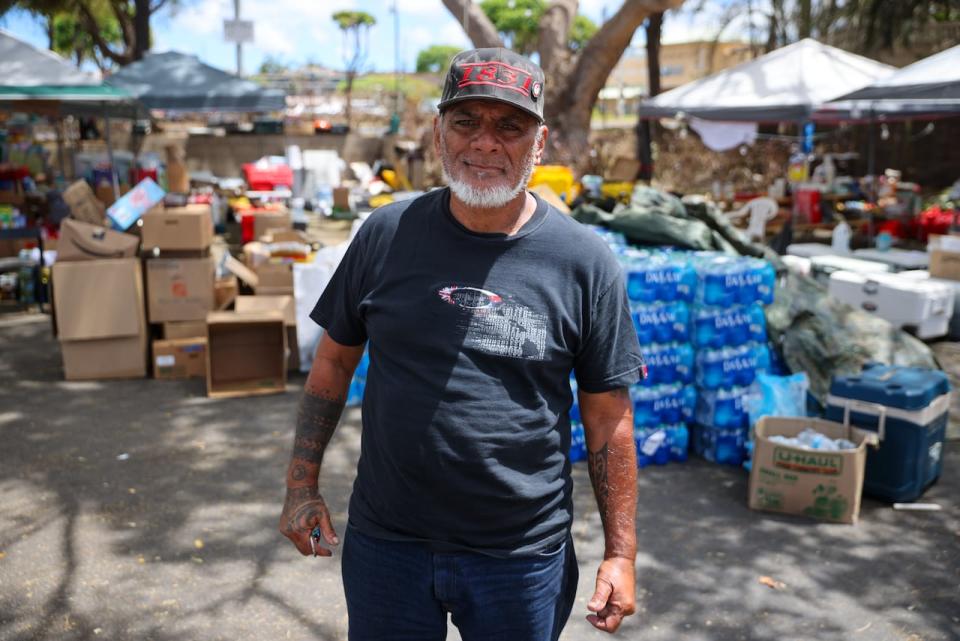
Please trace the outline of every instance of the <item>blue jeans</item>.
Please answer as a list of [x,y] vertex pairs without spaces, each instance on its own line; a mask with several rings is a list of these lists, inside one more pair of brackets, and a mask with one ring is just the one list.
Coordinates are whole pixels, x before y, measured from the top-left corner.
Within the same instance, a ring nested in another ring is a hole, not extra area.
[[503,559],[467,552],[436,552],[423,543],[388,541],[367,536],[348,525],[342,551],[342,571],[348,611],[350,641],[432,641],[446,639],[448,611],[464,641],[556,641],[571,612],[577,587],[578,568],[571,538],[537,556]]

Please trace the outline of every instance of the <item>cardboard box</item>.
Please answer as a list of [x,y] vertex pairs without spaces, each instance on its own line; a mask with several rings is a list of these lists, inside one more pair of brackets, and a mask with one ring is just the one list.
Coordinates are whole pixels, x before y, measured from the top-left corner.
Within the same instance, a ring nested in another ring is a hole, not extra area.
[[158,340],[153,341],[153,353],[154,379],[172,379],[205,378],[206,374],[206,352],[207,340],[205,336],[198,337]]
[[258,240],[272,229],[292,229],[292,220],[288,211],[281,210],[279,211],[258,211],[252,214],[254,216],[253,233],[253,240]]
[[[877,434],[821,419],[765,417],[758,421],[755,430],[755,445],[749,483],[749,508],[757,510],[803,515],[816,519],[854,524],[858,520],[863,484],[867,445],[877,445]],[[811,450],[780,444],[770,440],[775,434],[793,438],[809,427],[831,438],[846,438],[857,445],[856,449],[836,451]]]
[[149,210],[162,201],[165,193],[151,178],[146,178],[108,207],[106,212],[113,228],[120,230],[126,230],[134,224]]
[[928,240],[929,264],[929,272],[931,277],[960,281],[960,236],[931,234]]
[[286,329],[289,352],[287,356],[287,367],[289,371],[298,371],[300,366],[299,349],[297,338],[297,327],[295,301],[292,295],[258,295],[254,296],[237,296],[235,310],[239,313],[276,310],[283,314]]
[[236,276],[231,274],[225,277],[216,279],[214,286],[214,304],[216,310],[225,310],[233,304],[239,293],[239,282]]
[[190,190],[190,183],[189,174],[185,165],[182,151],[172,144],[165,147],[166,157],[166,173],[168,189],[171,193],[187,194]]
[[164,339],[173,339],[205,337],[207,333],[205,317],[203,320],[193,321],[172,321],[163,323],[163,335]]
[[102,226],[107,222],[106,213],[106,205],[96,198],[93,191],[87,182],[81,179],[74,182],[62,193],[62,198],[71,210],[71,216],[75,219],[89,224]]
[[207,315],[207,393],[209,397],[218,398],[280,393],[285,392],[286,378],[285,353],[287,348],[283,314],[279,311],[243,312],[212,312]]
[[205,318],[207,313],[214,309],[215,260],[211,257],[199,258],[166,258],[150,259],[146,260],[147,282],[148,316],[151,323],[170,321],[197,320]]
[[196,204],[183,207],[150,210],[144,215],[142,228],[143,246],[146,251],[155,248],[171,251],[200,251],[207,250],[213,242],[213,225],[210,205]]
[[115,231],[76,220],[64,219],[61,224],[57,258],[58,262],[75,261],[84,261],[117,258],[131,258],[136,257],[140,242],[139,238],[133,235]]
[[333,209],[341,211],[351,211],[350,194],[350,189],[347,187],[335,187],[332,192],[333,200]]
[[293,280],[292,263],[266,263],[256,267],[257,282],[253,289],[257,295],[293,295]]
[[65,378],[72,380],[111,378],[142,377],[146,375],[146,322],[143,311],[143,293],[140,261],[134,258],[55,263],[52,268],[55,310],[64,363]]

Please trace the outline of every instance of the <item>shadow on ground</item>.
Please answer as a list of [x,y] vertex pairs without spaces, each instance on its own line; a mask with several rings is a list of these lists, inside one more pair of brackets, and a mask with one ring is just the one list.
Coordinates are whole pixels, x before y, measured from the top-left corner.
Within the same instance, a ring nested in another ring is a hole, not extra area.
[[[291,379],[286,395],[216,401],[205,398],[203,381],[145,381],[63,382],[58,347],[43,316],[0,318],[0,640],[173,639],[345,639],[347,623],[337,559],[303,559],[275,530],[301,377]],[[747,511],[745,472],[700,462],[640,470],[638,613],[619,634],[627,639],[851,639],[928,641],[960,638],[960,488],[958,447],[948,445],[944,477],[923,499],[941,504],[941,512],[907,513],[867,500],[858,526],[829,525]],[[583,621],[603,543],[585,468],[575,468],[577,518],[574,530],[582,570],[578,602],[562,640],[606,638]],[[349,410],[323,465],[322,489],[341,532],[359,450],[359,411]],[[780,590],[764,586],[760,576],[782,583]]]

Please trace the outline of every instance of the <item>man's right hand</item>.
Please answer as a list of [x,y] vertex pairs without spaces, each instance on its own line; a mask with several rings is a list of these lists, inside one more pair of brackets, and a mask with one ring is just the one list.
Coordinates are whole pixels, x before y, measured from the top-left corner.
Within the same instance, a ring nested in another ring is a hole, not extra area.
[[332,556],[332,551],[316,540],[311,544],[310,536],[314,527],[318,525],[324,541],[331,546],[339,545],[339,540],[331,522],[329,512],[321,495],[316,487],[306,486],[288,488],[278,527],[281,533],[293,542],[302,555]]

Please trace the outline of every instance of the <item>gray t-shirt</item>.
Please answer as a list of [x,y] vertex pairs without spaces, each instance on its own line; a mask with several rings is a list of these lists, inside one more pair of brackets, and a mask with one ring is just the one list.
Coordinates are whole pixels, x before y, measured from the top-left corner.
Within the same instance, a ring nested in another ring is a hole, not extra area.
[[440,549],[465,549],[500,557],[530,555],[564,540],[572,520],[572,483],[567,453],[570,445],[571,369],[581,389],[596,393],[635,383],[644,365],[629,310],[622,271],[612,252],[596,234],[539,200],[534,216],[515,236],[470,232],[450,214],[448,188],[376,210],[361,228],[310,316],[340,345],[368,344],[370,361],[362,410],[362,446],[349,512],[351,524],[367,535],[388,539],[425,541]]

